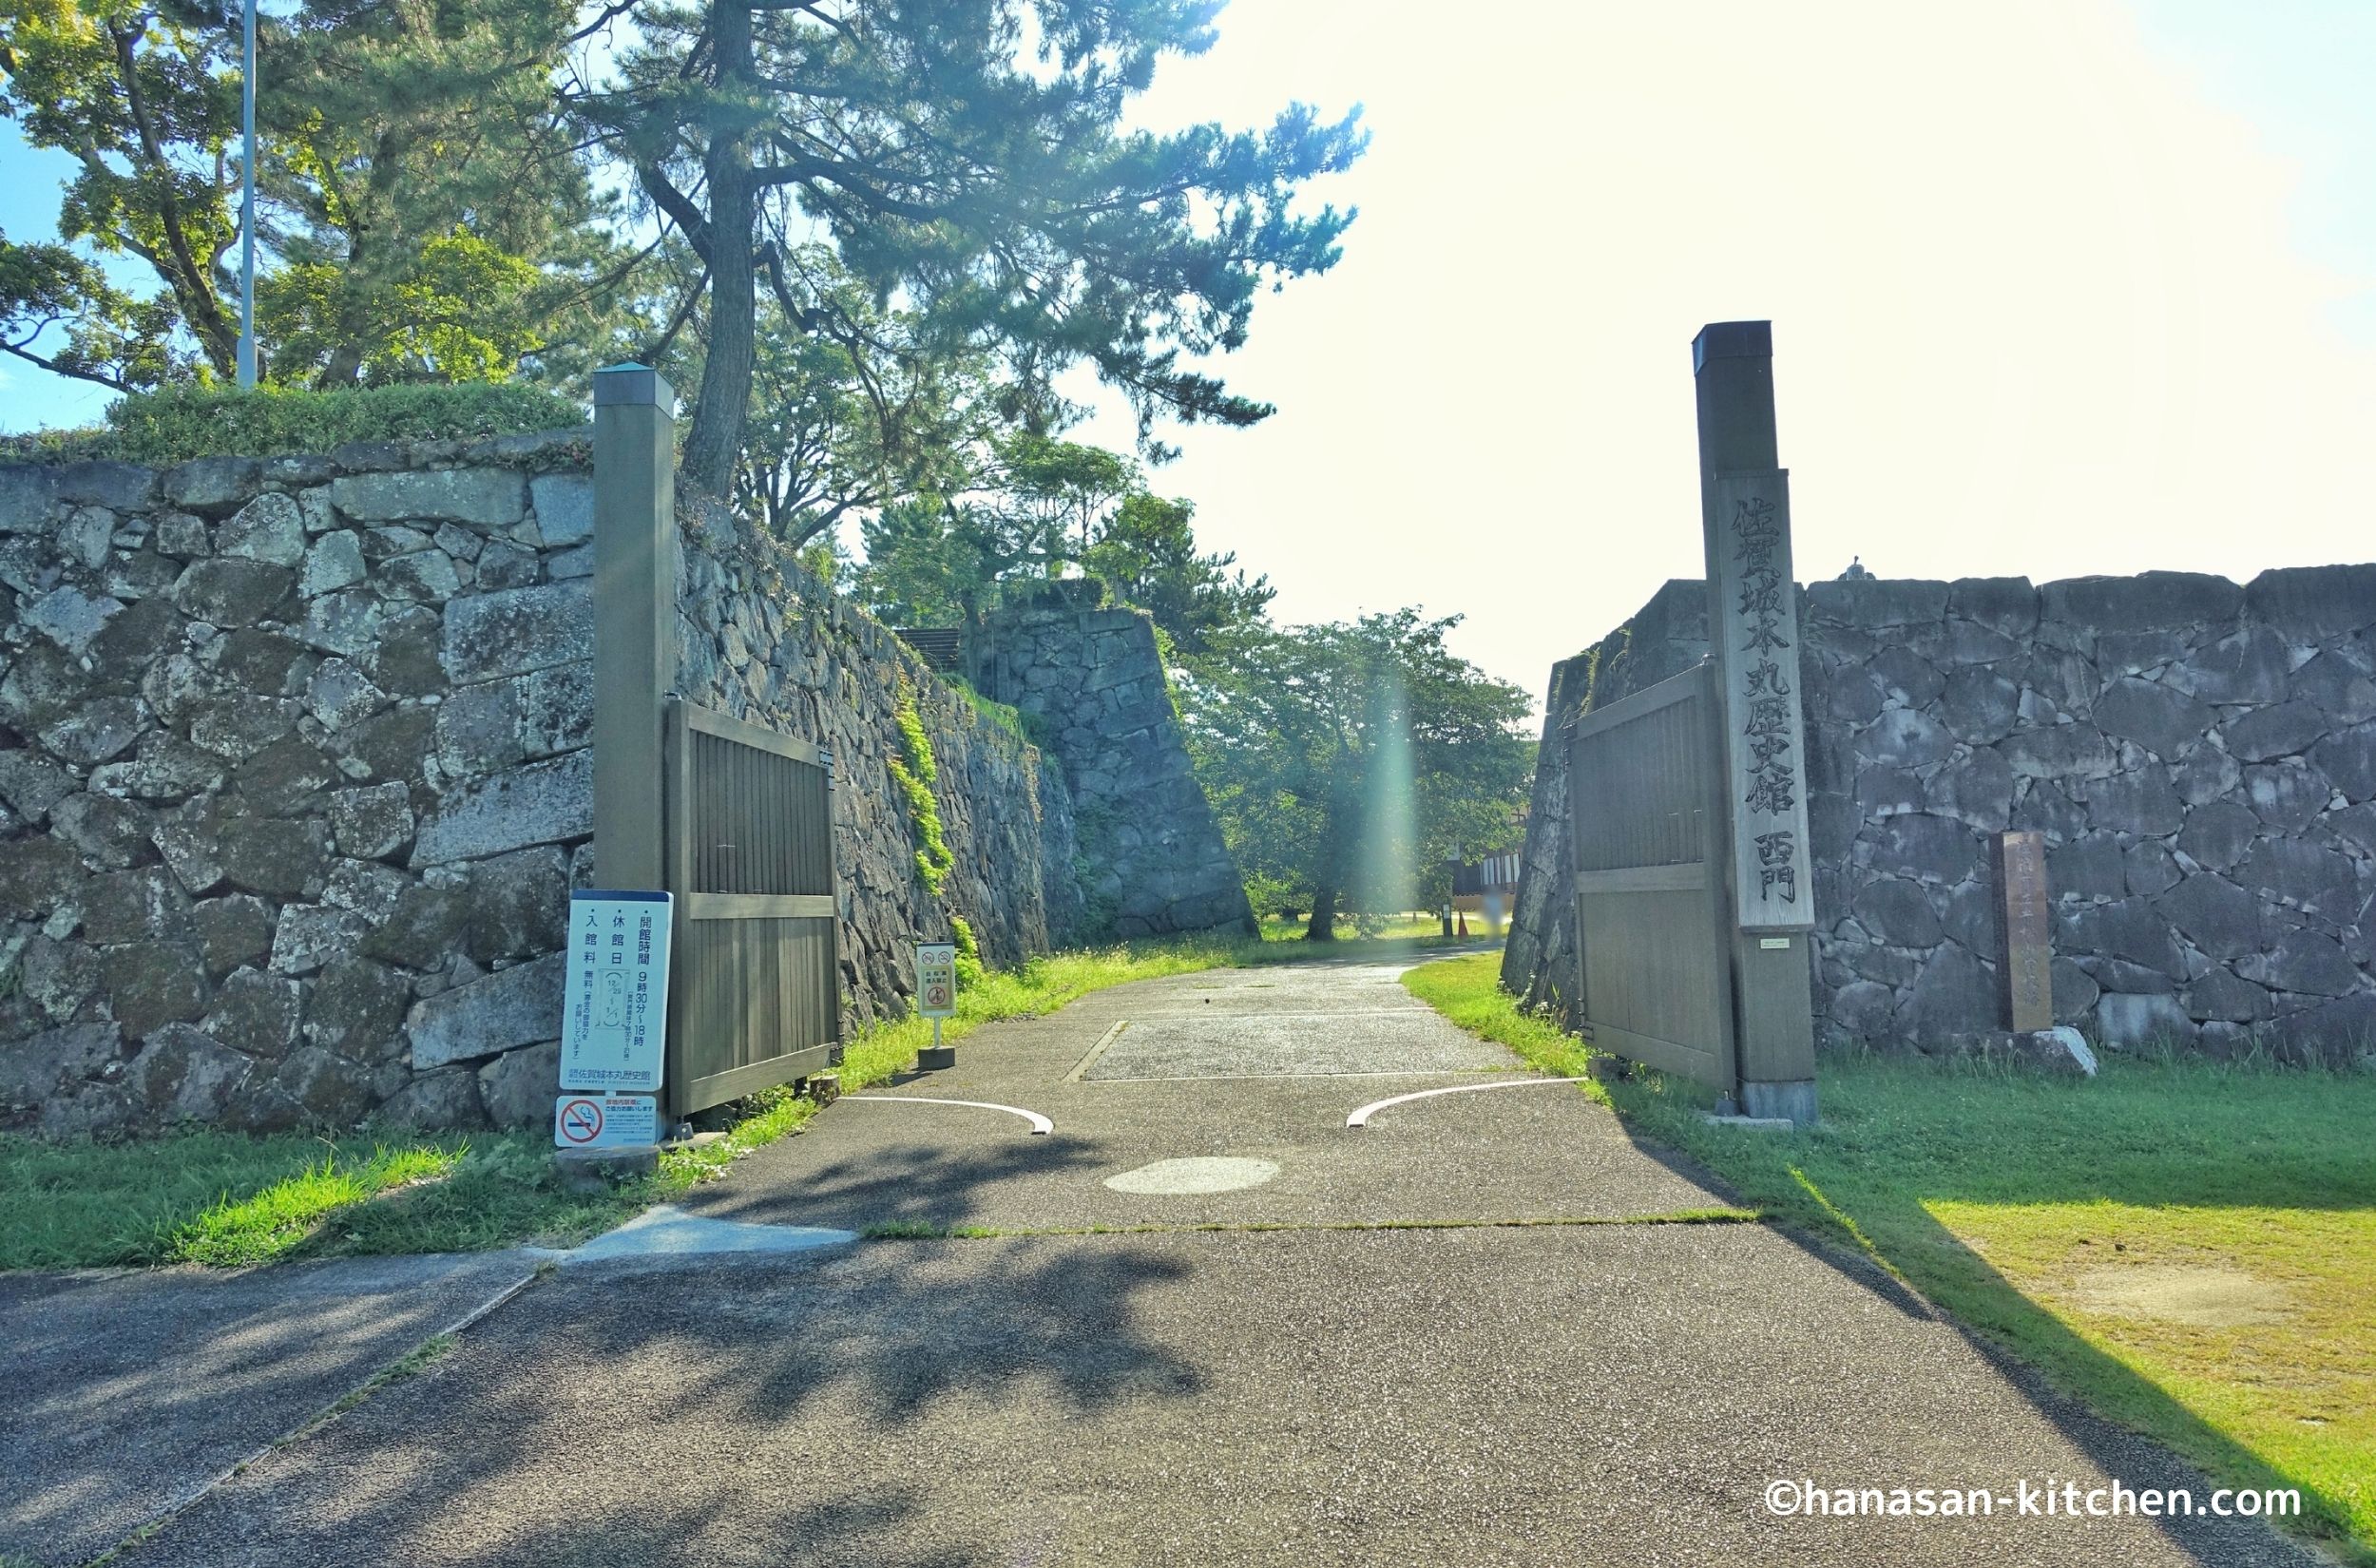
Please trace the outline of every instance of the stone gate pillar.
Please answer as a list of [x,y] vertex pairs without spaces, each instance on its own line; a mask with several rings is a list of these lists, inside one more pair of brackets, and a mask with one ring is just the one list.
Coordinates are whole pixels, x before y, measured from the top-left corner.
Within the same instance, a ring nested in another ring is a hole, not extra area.
[[650,889],[663,887],[664,849],[661,702],[675,683],[677,612],[673,390],[655,370],[623,364],[594,373],[593,694],[591,734],[594,785],[593,822],[596,882],[604,889]]
[[1729,876],[1734,916],[1733,979],[1742,1111],[1811,1123],[1816,1115],[1811,1008],[1813,880],[1809,855],[1797,594],[1792,572],[1787,471],[1778,467],[1770,322],[1712,323],[1694,340],[1710,641],[1717,671],[1728,812]]

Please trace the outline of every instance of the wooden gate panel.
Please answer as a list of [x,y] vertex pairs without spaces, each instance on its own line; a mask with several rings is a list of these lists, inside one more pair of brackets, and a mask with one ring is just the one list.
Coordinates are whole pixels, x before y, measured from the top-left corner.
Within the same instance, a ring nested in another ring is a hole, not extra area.
[[1579,994],[1587,1038],[1602,1049],[1733,1092],[1738,1069],[1734,1023],[1720,740],[1712,665],[1704,664],[1580,719],[1571,740],[1569,792],[1580,961]]
[[668,1114],[680,1117],[819,1071],[839,1058],[838,888],[833,859],[831,758],[814,746],[672,698],[666,708],[668,886],[677,896],[679,925],[670,1006]]

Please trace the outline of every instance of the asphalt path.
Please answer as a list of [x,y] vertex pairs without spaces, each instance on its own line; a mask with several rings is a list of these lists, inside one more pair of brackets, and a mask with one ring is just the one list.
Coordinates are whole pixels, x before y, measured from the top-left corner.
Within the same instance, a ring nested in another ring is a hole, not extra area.
[[[1758,1223],[1680,1221],[1730,1203],[1720,1188],[1636,1146],[1610,1115],[1566,1086],[1431,1096],[1344,1126],[1360,1105],[1415,1089],[1512,1081],[1520,1064],[1411,1003],[1389,964],[1229,971],[1114,988],[1046,1018],[986,1028],[960,1046],[958,1066],[863,1097],[979,1102],[839,1104],[684,1205],[706,1218],[852,1230],[865,1238],[795,1254],[628,1259],[556,1270],[469,1330],[443,1358],[212,1489],[137,1549],[139,1564],[1194,1564],[2316,1563],[2257,1521],[2021,1515],[2022,1487],[2211,1487],[2166,1454],[2041,1392],[1876,1271]],[[1772,1482],[1980,1490],[2005,1502],[1973,1519],[1779,1518],[1763,1501]],[[1037,1134],[999,1105],[1040,1112],[1056,1131]]]

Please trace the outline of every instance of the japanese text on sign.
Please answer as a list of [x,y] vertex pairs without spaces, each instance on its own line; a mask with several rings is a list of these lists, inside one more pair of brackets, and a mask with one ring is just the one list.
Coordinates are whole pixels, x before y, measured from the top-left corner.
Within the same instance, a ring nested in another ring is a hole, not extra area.
[[663,1078],[669,942],[674,899],[664,892],[588,890],[571,894],[560,1081],[563,1089],[650,1093],[659,1091]]

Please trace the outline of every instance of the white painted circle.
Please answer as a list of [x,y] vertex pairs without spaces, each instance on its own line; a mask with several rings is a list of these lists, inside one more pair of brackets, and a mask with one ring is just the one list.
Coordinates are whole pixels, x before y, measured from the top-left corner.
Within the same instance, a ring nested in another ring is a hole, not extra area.
[[1227,1192],[1258,1186],[1276,1176],[1279,1167],[1272,1161],[1254,1158],[1221,1157],[1191,1157],[1159,1160],[1105,1179],[1102,1185],[1120,1192],[1152,1195],[1193,1195]]

